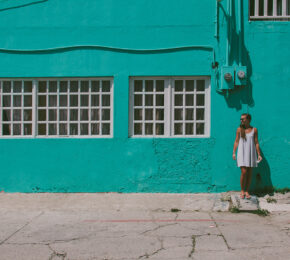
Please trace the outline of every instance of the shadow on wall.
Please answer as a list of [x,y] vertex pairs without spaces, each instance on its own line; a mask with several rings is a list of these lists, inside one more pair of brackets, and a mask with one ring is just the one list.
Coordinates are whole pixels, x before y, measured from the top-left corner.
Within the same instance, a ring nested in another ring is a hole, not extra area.
[[10,0],[9,2],[9,6],[7,6],[7,2],[5,0],[6,7],[2,8],[1,9],[2,3],[2,1],[0,1],[0,12],[7,11],[13,9],[21,8],[24,7],[37,4],[43,3],[48,1],[49,0],[45,0],[31,1],[31,0],[29,1],[25,0],[27,1],[22,1],[22,4],[18,3],[21,1],[12,1]]
[[[252,65],[249,53],[245,45],[244,38],[244,8],[241,8],[241,30],[239,31],[237,20],[239,20],[239,16],[235,13],[236,7],[236,1],[232,1],[232,16],[230,17],[228,16],[226,11],[221,7],[227,20],[227,23],[231,23],[230,29],[228,26],[227,33],[229,40],[230,46],[229,61],[229,65],[234,64],[239,64],[239,61],[242,66],[247,66],[247,85],[243,86],[235,86],[234,90],[229,90],[229,97],[224,96],[226,101],[229,108],[234,108],[237,110],[241,110],[243,104],[247,104],[249,108],[255,105],[252,94],[252,90],[253,86],[251,81],[252,69]],[[239,48],[241,48],[241,57],[239,57]],[[244,5],[243,0],[241,0],[242,7]]]
[[254,168],[253,169],[252,176],[252,180],[250,190],[255,193],[269,193],[273,192],[274,187],[273,186],[271,178],[270,168],[267,160],[264,156],[262,149],[261,151],[261,155],[263,159],[258,165],[258,167]]

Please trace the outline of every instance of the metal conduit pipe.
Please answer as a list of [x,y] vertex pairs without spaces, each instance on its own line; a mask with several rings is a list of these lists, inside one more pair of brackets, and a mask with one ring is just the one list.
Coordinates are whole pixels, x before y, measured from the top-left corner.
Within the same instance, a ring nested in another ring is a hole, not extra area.
[[243,65],[242,64],[241,60],[242,58],[242,0],[239,0],[238,5],[238,11],[239,27],[239,32],[238,30],[239,34],[239,66]]

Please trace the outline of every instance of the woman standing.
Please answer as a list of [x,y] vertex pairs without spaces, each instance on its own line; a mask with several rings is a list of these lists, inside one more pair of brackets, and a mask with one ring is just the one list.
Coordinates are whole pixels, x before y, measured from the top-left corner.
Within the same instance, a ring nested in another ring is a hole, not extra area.
[[[260,149],[258,141],[258,132],[257,128],[250,126],[251,118],[251,114],[241,114],[241,123],[239,127],[236,132],[236,138],[234,143],[233,154],[233,159],[237,161],[237,166],[241,168],[241,175],[240,179],[241,191],[240,197],[244,199],[245,198],[250,199],[251,197],[249,193],[249,189],[251,181],[252,173],[252,167],[257,167],[258,162],[262,160]],[[238,147],[237,158],[235,153]],[[258,160],[257,157],[257,152],[258,154]]]

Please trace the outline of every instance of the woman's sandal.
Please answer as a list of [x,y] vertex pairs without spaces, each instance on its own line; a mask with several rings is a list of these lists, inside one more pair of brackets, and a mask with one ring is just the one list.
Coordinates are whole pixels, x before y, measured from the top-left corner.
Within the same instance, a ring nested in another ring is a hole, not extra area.
[[251,196],[250,195],[246,195],[246,199],[251,199]]
[[245,194],[240,194],[240,198],[243,199],[245,198]]

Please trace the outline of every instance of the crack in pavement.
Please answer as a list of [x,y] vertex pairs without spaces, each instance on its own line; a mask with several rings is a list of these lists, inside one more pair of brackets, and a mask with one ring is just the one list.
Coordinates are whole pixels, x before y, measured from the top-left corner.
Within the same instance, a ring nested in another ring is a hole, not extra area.
[[160,248],[150,254],[147,254],[147,253],[144,255],[139,256],[138,259],[142,259],[143,258],[144,260],[144,256],[146,258],[148,258],[154,255],[163,250],[164,250],[163,241],[160,237],[157,237],[157,239],[160,243]]
[[47,244],[47,245],[52,252],[52,253],[48,259],[49,260],[54,260],[52,259],[56,256],[59,257],[63,260],[64,260],[67,255],[67,254],[66,252],[62,253],[59,253],[52,248],[50,244]]
[[220,235],[223,239],[228,249],[228,250],[232,250],[232,249],[229,245],[226,239],[222,233],[217,223],[209,211],[209,215],[213,221],[215,223],[216,227],[220,233]]
[[188,256],[190,259],[195,251],[196,240],[196,236],[194,235],[192,235],[191,239],[192,237],[192,249]]
[[169,223],[171,224],[159,225],[153,229],[147,230],[139,234],[142,235],[143,235],[149,232],[153,231],[153,232],[161,228],[168,226],[170,226],[178,224],[179,223]]
[[0,242],[0,246],[1,245],[3,244],[13,236],[23,229],[27,226],[33,221],[38,218],[45,213],[44,212],[43,210],[41,213],[34,217],[29,221],[26,223],[20,228],[13,233],[5,239]]

